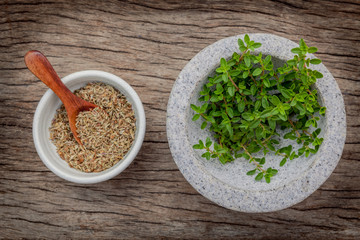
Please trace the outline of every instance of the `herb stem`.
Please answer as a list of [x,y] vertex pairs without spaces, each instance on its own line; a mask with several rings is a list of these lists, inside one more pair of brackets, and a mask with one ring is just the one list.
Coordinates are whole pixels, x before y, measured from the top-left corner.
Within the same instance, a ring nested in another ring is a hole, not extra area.
[[312,133],[311,135],[308,131],[304,130],[302,131],[307,134],[312,138],[313,138]]
[[206,150],[212,154],[216,154],[218,156],[220,154],[216,153],[209,148],[205,147]]
[[288,157],[288,156],[279,152],[277,154],[282,156],[286,158]]
[[250,70],[247,71],[249,71],[249,75],[254,82],[256,87],[257,86],[258,86],[256,81],[250,73]]
[[237,65],[241,62],[244,57],[245,54],[247,53],[248,49],[247,49],[242,53],[241,58],[240,56],[238,63],[237,61]]
[[295,126],[291,120],[289,118],[289,122],[295,131],[299,138],[300,138],[301,135],[300,134],[297,130]]
[[263,141],[262,140],[262,144],[266,143],[272,136],[269,136],[268,138]]
[[236,89],[238,92],[239,90],[239,88],[235,83],[231,77],[229,73],[228,76],[230,80]]
[[266,170],[263,169],[260,164],[258,164],[254,158],[252,156],[247,150],[244,146],[245,145],[241,145],[242,149],[243,148],[247,155],[249,155],[250,158],[255,165],[256,165],[257,169],[258,169],[264,173],[266,173]]

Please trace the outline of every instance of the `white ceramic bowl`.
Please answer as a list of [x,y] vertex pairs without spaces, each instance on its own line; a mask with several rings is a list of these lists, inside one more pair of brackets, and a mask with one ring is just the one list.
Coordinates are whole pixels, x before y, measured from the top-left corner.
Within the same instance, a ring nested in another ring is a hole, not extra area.
[[74,73],[69,75],[62,79],[63,83],[72,91],[82,87],[91,82],[102,82],[111,85],[120,91],[132,105],[136,119],[136,127],[135,140],[131,148],[124,158],[112,167],[104,171],[96,173],[85,173],[70,167],[67,162],[60,158],[56,151],[56,148],[48,137],[50,137],[49,128],[57,110],[62,104],[59,98],[55,95],[53,91],[49,89],[40,100],[35,113],[33,123],[33,138],[36,149],[41,159],[48,168],[58,176],[66,180],[77,183],[88,184],[96,183],[104,181],[114,177],[120,173],[129,166],[136,156],[140,149],[144,138],[145,132],[146,121],[144,109],[141,101],[138,95],[130,85],[120,78],[112,74],[102,71],[88,70]]

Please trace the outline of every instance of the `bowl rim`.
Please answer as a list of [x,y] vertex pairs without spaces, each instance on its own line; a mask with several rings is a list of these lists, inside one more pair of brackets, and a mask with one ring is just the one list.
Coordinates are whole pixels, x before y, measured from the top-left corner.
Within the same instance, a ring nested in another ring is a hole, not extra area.
[[[189,101],[197,82],[201,81],[202,77],[209,75],[212,69],[209,65],[219,64],[220,57],[231,57],[222,53],[226,52],[232,55],[233,49],[232,44],[237,44],[237,39],[244,38],[245,34],[222,39],[204,48],[190,60],[180,73],[174,85],[169,98],[167,109],[167,121],[166,126],[169,145],[174,161],[185,178],[200,194],[219,205],[229,209],[245,212],[270,212],[284,209],[302,201],[319,188],[331,174],[340,159],[345,142],[346,134],[346,119],[344,103],[340,90],[334,78],[323,64],[317,65],[311,68],[323,72],[324,78],[316,84],[320,91],[327,91],[328,95],[324,98],[326,107],[332,101],[337,103],[327,109],[335,110],[329,114],[327,110],[327,124],[328,128],[326,137],[331,138],[332,144],[326,144],[324,135],[324,147],[320,148],[323,157],[317,157],[307,171],[290,184],[268,191],[246,191],[232,187],[217,179],[206,171],[197,161],[192,148],[187,138],[186,113],[190,107]],[[284,48],[292,55],[290,49],[299,45],[288,39],[271,34],[252,33],[248,34],[252,40],[267,39],[266,43],[274,42],[279,52],[268,52],[258,49],[265,55],[271,55],[283,60],[289,60],[290,55],[281,53]],[[204,59],[212,63],[203,65]],[[180,94],[184,101],[178,101]],[[293,193],[295,189],[299,189],[297,193]],[[315,56],[309,53],[310,58]],[[322,172],[317,171],[322,168]]]
[[[133,101],[133,108],[138,114],[138,122],[137,129],[138,133],[130,150],[120,164],[116,166],[116,165],[102,172],[96,173],[86,173],[79,171],[79,175],[70,174],[57,167],[53,160],[48,158],[45,152],[44,146],[40,144],[41,135],[40,137],[40,128],[44,128],[46,126],[41,126],[40,121],[41,112],[47,108],[47,101],[55,95],[57,97],[54,92],[50,89],[47,90],[38,103],[33,120],[33,139],[36,150],[40,158],[46,166],[49,169],[58,176],[68,181],[83,184],[91,184],[105,181],[116,176],[128,167],[136,157],[142,145],[144,139],[146,127],[146,120],[144,108],[140,98],[133,88],[125,81],[121,78],[113,74],[107,72],[96,70],[86,70],[80,71],[68,75],[61,80],[66,85],[67,85],[79,78],[95,77],[104,78],[121,86],[124,90],[123,94],[129,96]],[[47,139],[51,144],[51,140]]]

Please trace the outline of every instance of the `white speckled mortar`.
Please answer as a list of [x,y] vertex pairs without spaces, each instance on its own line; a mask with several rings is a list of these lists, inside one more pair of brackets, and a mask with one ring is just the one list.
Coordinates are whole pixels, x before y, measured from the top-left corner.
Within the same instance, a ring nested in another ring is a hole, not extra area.
[[[211,137],[211,133],[200,129],[201,121],[192,122],[191,118],[194,114],[190,107],[191,103],[198,104],[199,91],[210,76],[219,65],[221,57],[230,58],[233,52],[239,52],[237,41],[239,38],[243,39],[245,35],[239,35],[221,40],[207,47],[197,54],[182,70],[175,83],[170,96],[167,109],[167,134],[171,152],[175,162],[186,179],[197,191],[210,200],[224,207],[234,210],[246,212],[267,212],[279,210],[289,207],[303,200],[321,186],[335,168],[341,156],[346,136],[346,124],[344,104],[342,96],[336,81],[323,64],[310,66],[311,68],[317,70],[325,76],[318,80],[315,86],[318,90],[321,104],[326,106],[327,110],[326,115],[319,123],[324,141],[316,155],[310,155],[308,159],[303,156],[292,161],[288,161],[283,167],[279,167],[280,157],[268,155],[265,167],[275,167],[280,171],[272,180],[270,184],[255,181],[253,176],[247,176],[246,172],[255,168],[247,161],[241,158],[225,165],[221,164],[217,159],[207,160],[201,157],[203,150],[195,150],[191,147],[200,139],[205,140],[207,136]],[[290,50],[299,45],[290,40],[270,34],[249,34],[251,40],[262,43],[262,47],[254,51],[257,55],[260,51],[265,55],[271,55],[275,67],[282,65],[287,60],[292,59],[293,55]],[[288,145],[290,142],[282,141],[280,145]],[[313,58],[312,54],[308,55]],[[296,147],[296,143],[292,141]]]

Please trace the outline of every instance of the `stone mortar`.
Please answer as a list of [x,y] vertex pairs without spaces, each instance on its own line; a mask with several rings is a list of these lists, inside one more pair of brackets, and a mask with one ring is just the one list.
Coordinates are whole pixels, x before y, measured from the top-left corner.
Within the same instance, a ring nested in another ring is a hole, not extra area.
[[[217,159],[207,160],[201,157],[203,150],[195,150],[191,147],[200,139],[205,140],[212,133],[200,129],[201,121],[192,122],[191,118],[194,114],[190,107],[191,103],[198,104],[199,91],[207,80],[208,76],[217,68],[222,57],[229,59],[234,52],[239,52],[237,41],[239,38],[244,39],[244,34],[223,39],[207,47],[197,54],[184,68],[179,75],[172,90],[167,107],[167,133],[170,149],[175,162],[186,179],[198,192],[210,200],[226,208],[244,212],[268,212],[280,210],[291,206],[303,200],[319,188],[330,175],[335,168],[342,154],[346,135],[346,118],[343,98],[335,79],[323,64],[310,66],[324,75],[315,85],[318,90],[320,103],[327,108],[326,116],[320,120],[319,125],[322,130],[321,135],[324,140],[317,154],[311,155],[307,158],[303,157],[287,162],[284,167],[279,167],[280,156],[267,155],[267,167],[274,167],[280,171],[272,180],[270,184],[263,182],[256,182],[253,177],[246,176],[246,172],[254,168],[248,161],[241,159],[222,165]],[[254,52],[255,55],[261,52],[265,55],[271,55],[274,63],[275,67],[282,65],[285,61],[292,59],[293,55],[290,50],[299,45],[289,40],[272,34],[249,34],[251,40],[262,43],[261,47]],[[289,141],[282,141],[279,147],[288,145]],[[307,54],[311,59],[316,57],[311,54]]]

